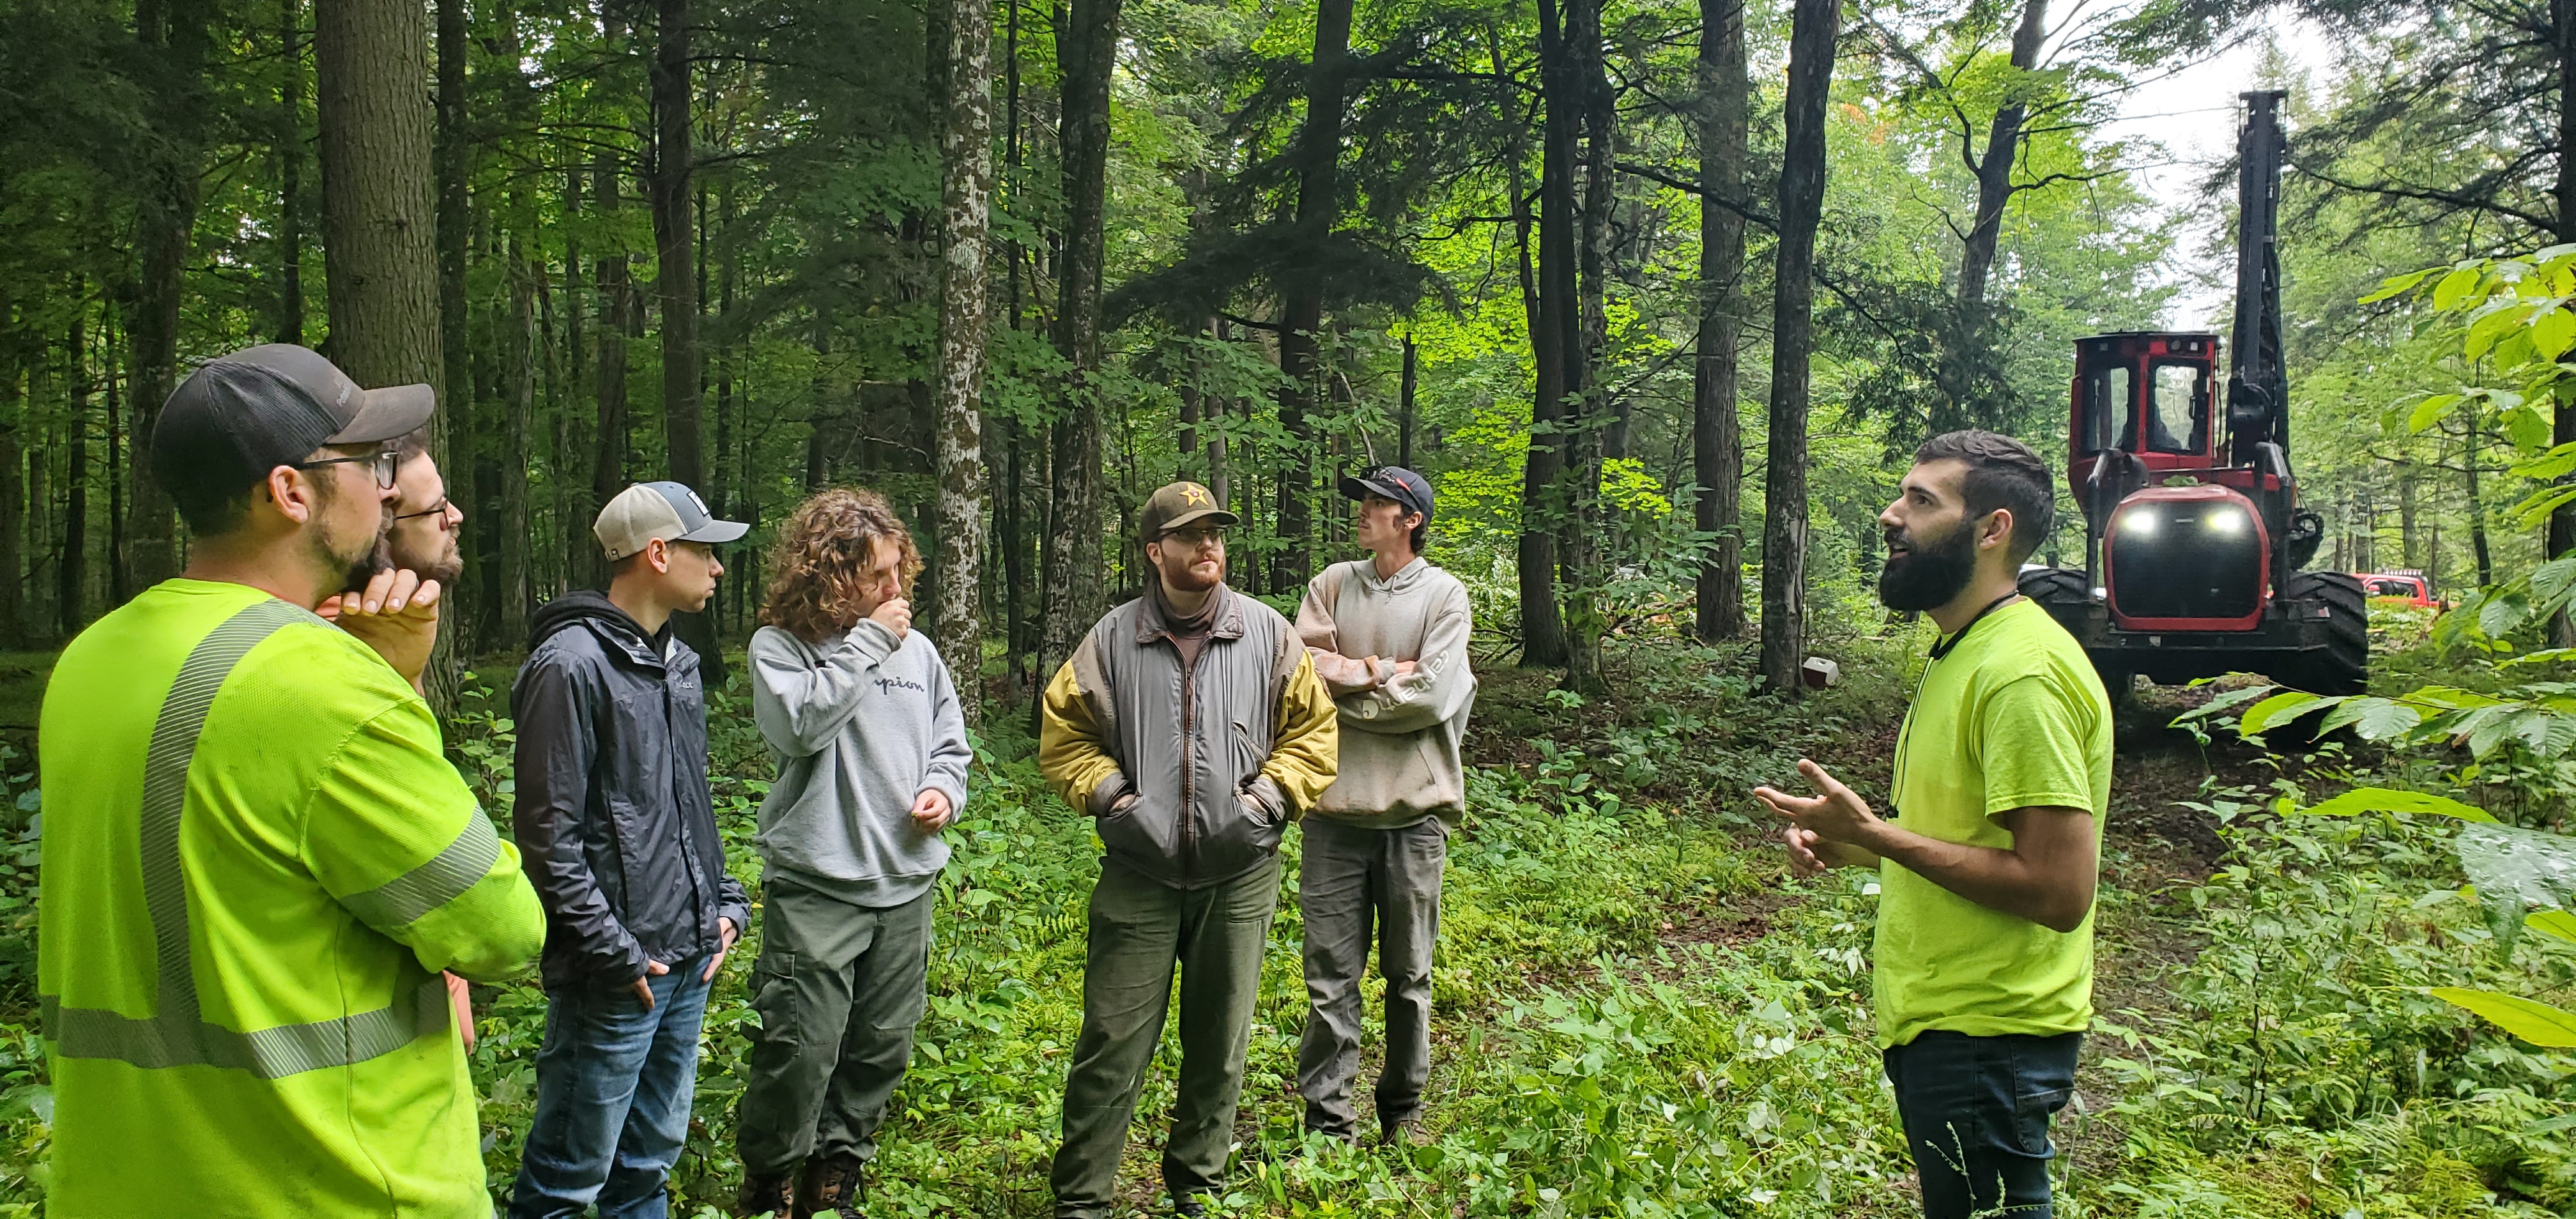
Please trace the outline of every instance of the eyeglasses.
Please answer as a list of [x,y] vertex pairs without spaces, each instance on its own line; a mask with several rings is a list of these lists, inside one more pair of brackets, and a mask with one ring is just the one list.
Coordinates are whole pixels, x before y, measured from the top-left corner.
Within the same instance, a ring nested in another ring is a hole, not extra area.
[[1212,528],[1177,529],[1164,535],[1164,541],[1171,542],[1176,541],[1193,548],[1203,548],[1212,544],[1221,543],[1224,535],[1220,529]]
[[392,519],[397,522],[420,517],[433,516],[443,517],[449,510],[451,505],[448,496],[442,495],[431,507],[417,512],[397,514]]
[[396,476],[400,461],[397,450],[386,448],[364,457],[338,457],[298,463],[291,468],[306,470],[337,464],[366,464],[372,467],[378,489],[389,490],[396,486]]

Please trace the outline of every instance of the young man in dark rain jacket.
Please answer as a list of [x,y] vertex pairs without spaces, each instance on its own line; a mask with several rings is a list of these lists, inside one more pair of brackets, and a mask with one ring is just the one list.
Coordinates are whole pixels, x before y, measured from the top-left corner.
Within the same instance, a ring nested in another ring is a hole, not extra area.
[[537,1059],[538,1100],[508,1213],[515,1219],[577,1216],[595,1202],[602,1219],[660,1219],[667,1211],[666,1176],[682,1145],[690,1116],[699,1029],[710,982],[750,915],[745,892],[726,872],[708,789],[706,725],[698,656],[668,629],[672,612],[703,610],[723,570],[712,547],[740,538],[747,526],[713,519],[696,494],[676,482],[632,485],[603,508],[593,530],[613,568],[607,592],[573,592],[539,609],[530,652],[512,693],[517,728],[515,828],[527,872],[548,914],[542,974],[549,1001],[547,1031]]

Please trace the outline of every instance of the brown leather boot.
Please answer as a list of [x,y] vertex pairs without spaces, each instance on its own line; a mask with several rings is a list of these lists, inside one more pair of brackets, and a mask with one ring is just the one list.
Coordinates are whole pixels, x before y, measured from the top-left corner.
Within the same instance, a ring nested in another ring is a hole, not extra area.
[[738,1192],[733,1213],[739,1219],[751,1219],[756,1216],[775,1215],[782,1219],[789,1219],[797,1214],[794,1178],[790,1173],[773,1174],[747,1174]]
[[864,1200],[863,1161],[848,1157],[809,1159],[797,1196],[798,1218],[832,1216],[842,1219],[860,1219],[859,1204]]

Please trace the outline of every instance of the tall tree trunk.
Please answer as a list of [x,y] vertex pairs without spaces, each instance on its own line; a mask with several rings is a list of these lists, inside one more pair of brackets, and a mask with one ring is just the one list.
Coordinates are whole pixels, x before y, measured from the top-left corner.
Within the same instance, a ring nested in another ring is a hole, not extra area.
[[[435,0],[435,130],[430,147],[434,222],[426,232],[434,248],[437,347],[432,382],[438,386],[440,409],[430,422],[428,451],[452,489],[463,489],[470,516],[481,518],[490,506],[477,492],[480,472],[475,421],[476,389],[471,373],[466,268],[470,235],[466,64],[468,52],[465,0]],[[461,694],[463,675],[474,647],[475,601],[462,589],[445,591],[440,633],[424,677],[432,706],[444,715],[454,709]],[[474,520],[457,534],[460,552],[469,572],[485,570],[480,537],[489,536],[488,521]],[[337,350],[338,291],[334,280],[332,343]],[[419,4],[411,4],[406,22],[416,36]],[[370,9],[384,7],[384,0],[362,0]],[[349,0],[316,0],[317,6],[343,3]]]
[[2415,465],[2411,462],[2400,464],[2398,476],[2401,566],[2410,569],[2420,569],[2417,488],[2418,477]]
[[[1525,467],[1524,523],[1519,556],[1526,667],[1550,667],[1569,664],[1568,626],[1558,603],[1555,568],[1563,531],[1572,511],[1564,475],[1572,430],[1580,424],[1579,402],[1585,390],[1581,312],[1579,307],[1575,191],[1577,141],[1587,104],[1585,85],[1555,0],[1539,0],[1540,69],[1545,102],[1538,220],[1537,323],[1532,340],[1536,379],[1531,446]],[[1532,598],[1545,598],[1546,620],[1532,622]],[[1533,533],[1544,535],[1544,548],[1533,545]]]
[[135,10],[137,52],[135,78],[155,139],[144,146],[135,230],[137,270],[127,324],[132,416],[128,434],[144,440],[133,446],[134,489],[127,535],[135,584],[141,588],[168,578],[178,571],[172,500],[149,471],[149,440],[160,408],[177,383],[177,340],[185,272],[199,200],[207,113],[205,70],[211,42],[211,0],[138,0]]
[[[14,352],[0,350],[0,647],[19,648],[26,644],[22,535],[25,495],[21,430],[25,419],[24,372]],[[0,322],[14,322],[4,298],[0,300]]]
[[1986,299],[2005,209],[2014,193],[2012,177],[2027,112],[2028,74],[2036,68],[2046,33],[2046,0],[2025,0],[2007,59],[2014,73],[2002,103],[1990,120],[1983,153],[1968,163],[1977,187],[1976,209],[1963,245],[1954,311],[1947,320],[1948,333],[1937,337],[1939,349],[1937,375],[1941,397],[1927,419],[1928,431],[1939,432],[1966,426],[2005,426],[1993,394],[1997,386],[1993,316]]
[[1694,506],[1696,530],[1717,536],[1716,546],[1697,574],[1695,627],[1698,639],[1711,643],[1740,637],[1744,630],[1740,497],[1743,468],[1742,438],[1737,403],[1746,220],[1735,208],[1747,202],[1748,91],[1744,0],[1700,0],[1703,28],[1698,60],[1702,281],[1693,386],[1693,448],[1695,480],[1702,488]]
[[1611,210],[1615,204],[1615,101],[1606,76],[1601,0],[1566,0],[1565,54],[1580,103],[1585,139],[1584,184],[1579,242],[1579,346],[1566,362],[1578,392],[1569,397],[1565,435],[1564,502],[1567,509],[1562,542],[1562,597],[1568,646],[1566,688],[1596,698],[1608,692],[1600,655],[1606,626],[1600,603],[1604,571],[1600,493],[1605,448],[1614,430],[1600,375],[1607,333],[1606,301]]
[[510,320],[502,334],[504,389],[499,452],[519,458],[504,462],[499,481],[499,576],[497,628],[501,639],[513,646],[527,637],[530,602],[531,543],[533,536],[526,455],[532,452],[535,374],[534,280],[543,271],[524,250],[520,236],[514,232],[508,237],[507,256],[510,296]]
[[[707,491],[697,328],[700,300],[696,266],[691,109],[690,0],[660,0],[656,50],[649,75],[650,104],[655,122],[650,198],[657,249],[656,287],[660,303],[662,399],[669,477],[703,494]],[[674,633],[700,655],[706,684],[720,689],[726,681],[726,664],[709,615],[686,611],[673,615]]]
[[1414,337],[1408,332],[1402,340],[1402,360],[1399,389],[1398,412],[1398,466],[1409,469],[1413,468],[1413,451],[1416,426],[1417,354]]
[[1791,47],[1784,111],[1784,149],[1780,181],[1766,487],[1760,659],[1765,684],[1774,692],[1794,698],[1801,690],[1807,523],[1807,418],[1809,405],[1814,249],[1825,185],[1826,155],[1825,121],[1841,10],[1840,0],[1793,0]]
[[[2554,205],[2558,243],[2576,242],[2576,0],[2551,0],[2552,49],[2557,61],[2558,139]],[[2576,552],[2576,503],[2553,509],[2546,528],[2545,558],[2555,560]],[[2562,398],[2554,407],[2552,445],[2576,444],[2576,402]],[[2576,623],[2563,608],[2550,622],[2550,643],[2558,648],[2576,646]]]
[[280,179],[280,202],[277,235],[278,283],[272,336],[275,342],[301,345],[304,341],[304,297],[301,271],[304,251],[303,210],[303,164],[304,46],[301,34],[302,0],[280,0],[279,41],[283,58],[277,130],[272,142]]
[[2496,583],[2481,487],[2481,450],[2480,421],[2473,409],[2469,415],[2463,446],[2464,488],[2467,500],[2467,513],[2478,583],[2483,589]]
[[[596,259],[598,362],[595,384],[597,415],[590,510],[593,515],[626,486],[630,422],[628,408],[628,341],[634,327],[631,274],[625,251],[612,240]],[[591,194],[595,211],[604,219],[599,231],[610,231],[620,200],[619,174],[614,152],[602,151],[594,158]],[[587,559],[592,581],[604,588],[608,577],[606,561],[585,522],[578,522],[576,544]]]
[[[1318,258],[1283,285],[1279,353],[1283,383],[1277,395],[1279,423],[1288,445],[1280,468],[1277,528],[1282,545],[1270,574],[1271,593],[1300,591],[1312,574],[1312,428],[1309,419],[1324,372],[1319,359],[1325,285]],[[1298,187],[1294,221],[1298,240],[1318,250],[1338,223],[1338,164],[1347,109],[1347,76],[1353,0],[1319,0],[1316,10],[1314,54],[1308,71],[1306,116],[1298,138]]]
[[943,144],[945,170],[939,376],[937,391],[935,457],[939,489],[935,521],[940,563],[936,610],[939,648],[961,679],[961,706],[970,727],[979,723],[982,702],[980,588],[986,483],[981,435],[981,407],[987,337],[986,263],[991,201],[991,0],[954,0],[950,21],[949,86]]
[[65,470],[65,525],[58,575],[57,609],[60,638],[68,640],[78,633],[84,623],[84,606],[87,576],[88,508],[88,434],[93,386],[88,356],[87,307],[76,279],[74,321],[67,339],[67,456]]
[[439,263],[433,246],[432,117],[428,94],[419,85],[429,76],[423,54],[430,41],[420,6],[400,0],[318,0],[315,38],[324,194],[323,221],[332,356],[359,384],[370,387],[426,383],[439,390],[443,405],[464,387],[444,385],[449,363],[442,340]]
[[[103,463],[108,478],[107,551],[108,609],[122,606],[130,595],[126,559],[126,485],[124,475],[129,463],[123,423],[125,405],[120,396],[120,379],[111,371],[105,379],[106,400],[105,407],[106,446]],[[106,333],[102,337],[103,356],[116,350],[120,341],[113,299],[107,306]]]
[[1990,121],[1984,153],[1972,167],[1977,185],[1977,204],[1971,229],[1965,239],[1957,295],[1965,321],[1978,322],[1998,244],[2004,211],[2013,193],[2011,179],[2023,125],[2027,115],[2026,74],[2035,70],[2045,37],[2047,0],[2023,0],[2021,17],[2010,47],[2009,62],[2015,73],[2006,98]]
[[1065,406],[1055,427],[1053,495],[1042,586],[1040,682],[1067,658],[1100,611],[1098,500],[1100,473],[1100,409],[1096,379],[1100,364],[1101,280],[1105,255],[1106,159],[1110,134],[1109,93],[1115,62],[1120,0],[1072,0],[1059,55],[1063,70],[1060,144],[1067,220],[1060,274],[1056,344],[1073,369]]

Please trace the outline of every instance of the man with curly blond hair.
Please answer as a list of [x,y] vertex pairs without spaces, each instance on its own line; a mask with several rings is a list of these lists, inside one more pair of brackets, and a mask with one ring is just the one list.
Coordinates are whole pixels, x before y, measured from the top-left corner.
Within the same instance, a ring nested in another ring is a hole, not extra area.
[[755,719],[778,759],[778,775],[761,807],[756,844],[765,862],[762,950],[755,971],[753,1005],[759,1016],[738,1113],[737,1147],[746,1172],[737,1214],[856,1214],[862,1178],[891,1095],[906,1071],[915,1026],[924,1014],[934,885],[950,854],[942,833],[963,808],[971,752],[952,675],[927,637],[912,630],[908,588],[921,566],[915,545],[895,511],[875,492],[834,488],[807,499],[780,526],[761,623],[749,646]]

